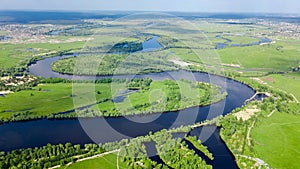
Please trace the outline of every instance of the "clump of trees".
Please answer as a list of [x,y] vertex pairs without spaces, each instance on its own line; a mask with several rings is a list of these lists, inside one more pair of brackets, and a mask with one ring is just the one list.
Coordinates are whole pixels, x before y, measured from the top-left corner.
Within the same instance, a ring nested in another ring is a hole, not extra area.
[[64,144],[54,145],[49,144],[40,148],[30,148],[26,149],[14,150],[10,152],[0,152],[0,169],[17,168],[22,168],[26,169],[33,168],[47,168],[53,166],[60,165],[64,165],[70,162],[75,162],[78,158],[82,158],[105,152],[104,148],[100,145],[92,144],[86,144],[83,148],[79,145],[72,145],[73,144],[69,143]]
[[186,143],[181,140],[183,139],[177,138],[172,138],[172,134],[166,130],[162,130],[161,132],[154,134],[152,138],[155,142],[157,151],[161,159],[169,166],[173,168],[203,168],[203,169],[208,168],[212,168],[212,166],[208,165],[205,161],[200,158],[202,157],[197,156],[194,151],[189,149],[186,144]]
[[121,42],[116,44],[111,48],[109,52],[112,53],[131,53],[142,50],[143,49],[142,44],[142,43],[137,41],[133,41],[129,42],[130,41],[124,41],[126,42]]
[[142,53],[131,53],[133,54],[125,53],[117,53],[95,54],[87,56],[71,57],[61,59],[55,62],[51,66],[52,70],[61,73],[65,74],[88,75],[105,75],[128,74],[143,74],[155,72],[161,72],[165,71],[178,70],[180,67],[172,62],[168,61],[167,55],[163,55],[157,52],[146,53],[140,52]]
[[135,90],[149,90],[150,88],[151,82],[152,84],[152,79],[148,78],[135,78],[131,80],[130,81],[127,86],[128,86],[128,89]]
[[[48,144],[45,146],[38,148],[31,148],[15,150],[8,152],[0,152],[0,169],[21,168],[27,169],[32,168],[39,168],[37,169],[47,168],[59,165],[61,167],[69,163],[73,163],[80,159],[101,154],[105,152],[118,150],[118,158],[124,162],[130,168],[140,169],[153,168],[159,169],[176,168],[211,168],[211,166],[206,164],[204,160],[197,156],[193,150],[188,149],[186,143],[179,138],[172,138],[172,132],[166,130],[162,130],[153,134],[151,131],[147,136],[142,136],[132,139],[124,139],[119,141],[104,143],[106,144],[85,144],[84,146],[78,145],[73,145],[70,143],[54,145]],[[156,147],[159,157],[163,161],[152,161],[148,156],[145,144],[150,142],[155,141]]]
[[38,81],[40,83],[51,83],[49,84],[54,83],[97,83],[95,84],[104,83],[113,83],[111,82],[119,83],[123,83],[128,81],[128,79],[118,79],[108,78],[104,78],[93,80],[73,80],[58,78],[51,78],[53,77],[46,78],[40,77]]
[[165,48],[169,48],[182,47],[177,45],[176,45],[178,41],[178,39],[176,39],[164,36],[161,36],[158,40],[160,44],[162,44]]
[[27,69],[24,67],[12,67],[10,68],[4,69],[0,69],[0,77],[9,76],[22,76],[26,74],[24,71]]
[[145,147],[144,143],[144,139],[132,139],[127,145],[120,148],[120,151],[119,156],[120,156],[122,161],[126,163],[126,164],[129,168],[140,169],[156,168],[160,169],[161,168],[168,168],[162,164],[158,164],[150,159],[147,155],[146,147]]
[[195,147],[196,148],[202,152],[211,160],[215,159],[214,158],[212,153],[210,152],[209,151],[207,147],[203,145],[202,146],[201,140],[197,139],[197,137],[195,136],[189,136],[185,138],[185,139],[194,145]]
[[167,104],[166,106],[167,110],[171,110],[178,109],[180,107],[181,95],[180,87],[179,86],[176,82],[176,81],[169,80],[165,80],[164,82],[164,86],[165,84],[169,90],[167,90]]

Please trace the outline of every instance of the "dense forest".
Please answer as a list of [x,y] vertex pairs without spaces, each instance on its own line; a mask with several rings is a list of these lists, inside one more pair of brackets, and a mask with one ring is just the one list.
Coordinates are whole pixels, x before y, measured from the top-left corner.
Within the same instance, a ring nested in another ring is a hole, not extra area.
[[113,46],[109,51],[109,53],[130,53],[142,50],[143,49],[142,44],[141,42],[134,42],[136,41],[131,42],[125,41],[126,42],[121,42],[114,45]]
[[[0,152],[0,168],[6,169],[11,168],[22,168],[26,169],[33,168],[41,169],[56,166],[63,166],[71,164],[86,158],[105,153],[117,153],[120,160],[126,164],[128,168],[143,169],[148,169],[153,168],[160,169],[175,168],[173,169],[188,168],[211,168],[211,166],[207,165],[205,161],[200,158],[193,150],[189,149],[184,141],[180,138],[174,138],[171,133],[185,131],[187,127],[181,127],[173,131],[162,130],[152,134],[152,132],[145,136],[141,136],[130,140],[126,139],[119,141],[102,144],[85,144],[84,146],[78,145],[73,145],[69,143],[56,145],[49,144],[39,148],[31,148],[15,150],[10,152]],[[154,141],[156,146],[155,146],[159,156],[163,162],[157,163],[159,162],[152,161],[147,152],[145,144],[151,142]],[[205,150],[206,149],[200,149],[200,151]],[[201,144],[199,141],[199,147]]]

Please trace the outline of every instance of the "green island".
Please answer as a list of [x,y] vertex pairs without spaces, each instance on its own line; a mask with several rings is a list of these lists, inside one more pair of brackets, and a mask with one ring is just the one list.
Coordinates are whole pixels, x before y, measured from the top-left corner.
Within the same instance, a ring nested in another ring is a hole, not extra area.
[[209,159],[213,160],[214,158],[212,153],[210,153],[206,146],[202,145],[201,140],[197,139],[197,137],[195,136],[189,136],[185,138],[186,140],[192,143],[195,147],[206,155]]
[[[281,18],[253,20],[253,16],[229,21],[225,18],[195,18],[186,16],[188,23],[171,18],[148,18],[144,21],[136,18],[111,22],[109,17],[101,19],[80,19],[76,22],[57,21],[55,25],[40,23],[24,23],[14,24],[6,23],[0,27],[0,36],[8,36],[8,40],[0,40],[0,113],[1,129],[8,125],[41,119],[62,120],[68,119],[102,117],[115,117],[170,112],[198,106],[205,106],[224,100],[228,93],[216,85],[188,80],[153,80],[149,78],[105,78],[98,80],[70,80],[59,78],[38,77],[30,72],[30,67],[41,60],[57,56],[70,55],[52,63],[50,67],[54,72],[69,75],[132,75],[184,70],[191,72],[205,72],[222,76],[238,81],[253,88],[258,94],[265,94],[265,98],[261,100],[251,100],[241,107],[238,107],[225,116],[220,116],[208,121],[196,122],[196,124],[161,130],[139,137],[100,144],[76,144],[66,143],[17,149],[6,151],[0,145],[0,168],[108,168],[154,168],[158,169],[175,168],[214,168],[189,148],[186,142],[190,142],[193,146],[211,160],[216,160],[217,156],[210,151],[210,147],[206,147],[198,137],[194,136],[175,137],[171,134],[186,134],[198,127],[214,125],[220,128],[220,136],[239,168],[299,168],[299,146],[300,90],[299,84],[300,76],[299,33],[294,31],[297,24]],[[157,36],[161,49],[143,52],[143,43],[153,36]],[[148,157],[147,146],[154,142],[158,160]],[[29,29],[19,36],[20,25]],[[269,38],[268,42],[257,44],[262,38]],[[147,27],[143,32],[130,33],[138,29],[142,30]],[[226,45],[218,48],[219,43]]]
[[178,70],[178,66],[166,60],[168,59],[164,56],[157,58],[152,58],[156,55],[152,54],[147,55],[137,53],[139,54],[130,54],[132,55],[124,54],[119,54],[91,55],[80,57],[74,57],[62,59],[52,64],[52,70],[56,72],[67,74],[86,75],[105,75],[126,74],[141,74],[166,71]]
[[[174,111],[196,106],[203,106],[223,100],[226,96],[226,92],[221,92],[219,87],[205,83],[197,82],[192,82],[185,80],[174,81],[170,80],[158,81],[153,81],[150,79],[131,79],[133,80],[123,79],[118,80],[106,79],[100,80],[95,83],[71,83],[67,81],[52,79],[44,79],[42,83],[30,89],[10,94],[5,97],[1,97],[0,108],[1,115],[0,117],[2,122],[25,120],[40,118],[65,118],[86,117],[117,116]],[[125,101],[119,102],[114,102],[113,97],[123,96]],[[75,109],[79,109],[86,106],[90,107],[85,109],[63,114],[59,114]],[[71,88],[75,86],[81,89],[74,93]],[[78,103],[74,109],[73,99],[77,99]],[[134,90],[126,94],[122,94],[122,92],[130,89]],[[95,100],[92,99],[88,100],[89,96],[94,96]],[[89,88],[94,88],[93,92]],[[22,101],[26,98],[27,102]],[[18,107],[13,106],[17,103]]]

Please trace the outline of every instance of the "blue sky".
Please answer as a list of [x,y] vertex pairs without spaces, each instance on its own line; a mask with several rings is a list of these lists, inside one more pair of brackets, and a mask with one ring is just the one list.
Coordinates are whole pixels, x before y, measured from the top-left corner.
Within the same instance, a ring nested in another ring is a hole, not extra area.
[[0,10],[23,10],[21,9],[30,10],[130,10],[153,11],[179,11],[202,12],[252,12],[275,13],[300,13],[300,0],[0,0]]

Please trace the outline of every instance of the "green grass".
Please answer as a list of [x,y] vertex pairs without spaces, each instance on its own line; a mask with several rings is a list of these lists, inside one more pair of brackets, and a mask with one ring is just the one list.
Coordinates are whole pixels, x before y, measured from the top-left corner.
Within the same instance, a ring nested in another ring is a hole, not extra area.
[[[25,90],[11,94],[7,95],[4,97],[0,97],[0,117],[5,119],[10,118],[18,114],[22,114],[26,113],[26,116],[45,116],[65,111],[95,103],[96,101],[108,98],[110,98],[115,91],[111,89],[111,84],[104,84],[78,83],[73,84],[71,83],[57,83],[55,84],[42,84],[36,87],[31,90]],[[114,87],[118,89],[122,87],[122,84],[115,84]],[[101,91],[101,94],[96,94],[97,91]],[[73,92],[76,88],[77,90]]]
[[96,75],[94,74],[102,75],[125,74],[142,74],[152,72],[158,72],[170,70],[177,70],[176,64],[175,66],[171,61],[167,61],[166,56],[162,55],[157,55],[159,54],[155,52],[151,52],[146,54],[142,53],[124,54],[106,54],[100,55],[82,56],[69,58],[60,60],[52,64],[52,69],[57,72],[71,74],[75,74]]
[[[57,52],[65,50],[77,49],[82,48],[85,42],[73,42],[69,43],[60,43],[56,44],[44,43],[21,44],[8,44],[10,43],[2,44],[0,46],[0,69],[14,67],[27,65],[25,64],[33,57],[37,55],[46,55],[46,53],[53,52]],[[34,53],[26,49],[31,48],[36,49],[37,53]]]
[[214,158],[212,153],[210,153],[206,146],[202,145],[201,141],[196,138],[196,136],[187,136],[189,137],[184,138],[188,141],[196,148],[200,151],[204,153],[209,159],[213,160]]
[[[151,89],[138,92],[132,93],[126,97],[124,101],[120,103],[114,103],[110,101],[101,103],[98,106],[99,110],[105,112],[114,112],[114,110],[118,110],[116,114],[122,113],[123,114],[138,114],[143,113],[162,112],[176,110],[199,105],[206,105],[224,98],[226,93],[222,96],[218,91],[218,89],[213,87],[209,85],[208,86],[204,85],[199,87],[195,87],[195,83],[192,83],[188,81],[178,81],[175,83],[179,88],[174,90],[166,85],[165,81],[156,81],[151,83],[150,88]],[[181,95],[181,99],[177,99],[177,94]],[[173,100],[168,100],[168,98],[172,96]],[[209,98],[212,94],[213,98]],[[95,106],[94,109],[98,109]]]
[[[125,102],[115,104],[118,109],[123,110],[130,112],[161,112],[168,111],[177,110],[198,105],[206,105],[212,102],[215,102],[222,98],[223,98],[220,94],[216,88],[209,88],[212,86],[206,86],[206,85],[199,87],[195,87],[194,83],[187,81],[178,81],[174,84],[180,88],[174,90],[165,83],[167,81],[159,81],[151,84],[150,90],[145,91],[131,94],[123,101]],[[173,101],[166,99],[172,95],[176,95]],[[212,91],[215,93],[211,95],[217,96],[211,100],[209,97]],[[149,102],[149,106],[143,106],[140,108],[134,108],[144,104]],[[178,99],[176,93],[180,94],[182,99]],[[101,104],[98,106],[101,107]]]
[[193,50],[189,49],[175,48],[172,48],[167,50],[169,52],[170,52],[169,58],[171,59],[174,58],[181,58],[179,59],[186,62],[201,63],[202,63],[200,54],[199,57]]
[[255,128],[251,131],[251,136],[254,142],[254,147],[253,147],[259,158],[263,159],[267,163],[273,168],[283,169],[290,168],[300,168],[300,162],[299,164],[300,156],[300,146],[299,142],[300,138],[300,116],[293,115],[284,113],[276,113],[269,118],[262,119],[257,123]]
[[217,51],[220,56],[223,63],[232,64],[237,64],[241,65],[244,69],[257,69],[261,71],[290,71],[291,67],[295,67],[298,63],[299,59],[299,53],[296,48],[288,49],[289,48],[278,49],[278,45],[256,45],[258,46],[236,47],[231,47],[223,49]]
[[[93,91],[94,84],[84,83],[75,84],[77,89],[82,89],[72,96],[72,84],[68,83],[50,84],[39,85],[31,90],[25,90],[0,98],[0,118],[11,118],[19,114],[28,112],[27,116],[41,115],[45,116],[56,113],[74,109],[74,100],[76,100],[76,106],[84,106],[95,102],[95,100],[108,99],[108,100],[92,107],[91,110],[100,110],[103,116],[146,113],[175,110],[198,105],[209,104],[207,88],[195,88],[191,82],[179,81],[177,85],[181,89],[172,89],[162,82],[152,82],[150,89],[129,94],[122,103],[114,103],[110,100],[113,96],[117,96],[119,91],[126,89],[126,84],[97,84]],[[231,44],[243,44],[260,41],[258,38],[250,38],[255,34],[269,33],[265,26],[215,23],[208,21],[195,20],[195,26],[200,29],[199,33],[190,25],[182,23],[166,24],[147,29],[148,33],[154,33],[162,36],[158,40],[171,49],[145,53],[137,53],[126,56],[107,55],[108,58],[103,59],[99,69],[94,69],[100,74],[110,74],[118,72],[125,74],[132,73],[146,73],[141,71],[147,69],[157,69],[161,71],[178,69],[177,66],[167,60],[177,58],[184,61],[197,64],[210,63],[214,56],[218,56],[213,49],[216,42],[224,42],[224,39],[218,39],[214,37],[225,33],[234,34],[242,34],[242,36],[223,36],[232,40]],[[300,147],[298,143],[300,139],[300,116],[275,112],[270,118],[259,118],[251,133],[253,140],[255,154],[250,151],[251,147],[242,148],[241,144],[245,142],[246,132],[251,121],[236,125],[229,119],[230,127],[237,133],[226,135],[230,147],[236,155],[241,152],[261,158],[275,168],[299,168]],[[130,31],[146,26],[140,22],[115,21],[106,27],[93,29],[95,36],[89,36],[95,39],[85,42],[78,42],[54,44],[46,43],[20,44],[0,44],[0,70],[12,67],[23,66],[35,55],[66,50],[76,50],[85,46],[85,50],[93,49],[106,52],[109,46],[124,40],[131,41],[143,41],[147,36],[130,37]],[[298,66],[300,60],[299,55],[300,41],[288,39],[282,40],[277,39],[275,44],[240,47],[228,47],[217,51],[223,63],[238,64],[243,68],[232,68],[232,71],[242,71],[246,74],[275,71],[289,71],[291,67]],[[260,78],[270,85],[294,94],[300,101],[299,73],[290,73],[285,75],[271,75]],[[103,157],[76,163],[66,168],[116,168],[117,155],[111,154]],[[60,72],[73,73],[75,58],[58,61],[54,65],[54,69]],[[90,74],[89,64],[99,62],[99,56],[89,56],[78,59],[82,66],[77,74]],[[52,36],[49,40],[66,40],[77,37],[67,36]],[[175,93],[175,99],[180,92],[182,100],[174,99],[168,102],[167,98]],[[38,53],[30,52],[27,48],[34,48]],[[217,102],[220,93],[215,93]],[[183,153],[183,158],[191,152],[185,151],[189,153]],[[87,36],[81,36],[78,38],[87,38]],[[179,47],[190,47],[191,49],[181,48]],[[193,52],[198,52],[200,58]],[[124,163],[119,164],[126,168]],[[0,32],[0,34],[6,34],[6,32]],[[130,29],[131,25],[135,29]],[[179,41],[171,41],[175,39]]]
[[276,88],[278,88],[292,94],[299,100],[300,100],[300,85],[299,87],[300,81],[300,73],[298,72],[299,73],[295,73],[283,74],[284,75],[279,74],[271,75],[261,78],[263,81]]
[[[108,100],[92,107],[91,110],[95,110],[98,112],[98,116],[115,116],[129,114],[137,114],[175,110],[200,105],[205,105],[211,103],[211,101],[216,102],[226,96],[218,93],[218,88],[201,83],[201,86],[196,87],[196,83],[192,83],[185,81],[171,82],[180,87],[176,89],[169,88],[165,81],[156,81],[151,83],[150,89],[128,94],[124,102],[118,103],[112,103],[111,98],[119,95],[118,93],[126,89],[126,83],[119,82],[94,84],[90,83],[69,83],[43,84],[33,88],[32,90],[25,90],[7,95],[4,97],[0,97],[0,117],[4,119],[11,119],[17,115],[32,117],[41,116],[46,116],[53,114],[96,103],[96,101],[107,99]],[[177,98],[177,93],[181,94],[181,100]],[[210,95],[214,96],[211,100],[209,97]],[[167,96],[172,99],[166,100]],[[84,116],[86,114],[82,112]],[[100,113],[98,110],[99,107]]]
[[[44,84],[33,88],[33,90],[25,90],[5,96],[0,98],[0,115],[2,118],[6,118],[14,114],[19,113],[24,113],[28,111],[30,112],[30,115],[48,115],[54,113],[62,112],[68,110],[74,109],[73,99],[72,92],[72,83],[65,83],[63,84]],[[81,95],[76,99],[80,100],[80,106],[86,105],[92,102],[83,98],[91,93],[86,93],[86,91],[84,88],[94,87],[92,84],[77,84],[82,88],[84,89],[76,94]],[[107,92],[103,92],[100,97],[108,97],[110,90],[105,90],[110,87],[106,85],[99,85],[97,90],[105,91],[109,91]]]
[[[237,25],[222,23],[215,23],[215,21],[209,21],[211,22],[203,21],[204,22],[199,21],[194,24],[200,29],[208,33],[216,33],[220,32],[233,33],[242,33],[249,32],[249,26],[241,25],[235,24]],[[261,32],[262,27],[258,26],[259,25],[254,25],[253,28],[260,31]]]
[[242,36],[223,36],[223,38],[227,38],[231,40],[232,40],[231,44],[247,44],[255,42],[259,42],[260,40],[260,39],[252,37]]
[[[118,158],[116,154],[109,154],[102,157],[88,160],[71,164],[70,166],[65,166],[59,168],[61,169],[84,169],[82,168],[91,169],[117,169],[117,158]],[[119,159],[119,168],[122,169],[126,169],[128,168],[126,164]]]

